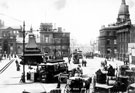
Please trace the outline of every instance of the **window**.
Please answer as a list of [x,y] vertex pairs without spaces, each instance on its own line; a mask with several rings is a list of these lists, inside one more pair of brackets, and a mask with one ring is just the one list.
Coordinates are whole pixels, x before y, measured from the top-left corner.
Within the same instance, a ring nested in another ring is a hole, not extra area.
[[11,43],[10,46],[13,46],[13,43]]
[[55,38],[54,41],[55,44],[60,44],[61,43],[61,39],[59,38]]
[[45,37],[45,43],[49,43],[49,37]]
[[110,39],[107,39],[106,44],[109,45],[110,43]]
[[22,47],[18,46],[18,49]]
[[43,39],[44,43],[49,43],[49,36],[48,35],[44,35]]
[[116,54],[117,53],[117,49],[115,47],[114,49],[114,53]]
[[114,44],[117,44],[116,38],[114,41]]

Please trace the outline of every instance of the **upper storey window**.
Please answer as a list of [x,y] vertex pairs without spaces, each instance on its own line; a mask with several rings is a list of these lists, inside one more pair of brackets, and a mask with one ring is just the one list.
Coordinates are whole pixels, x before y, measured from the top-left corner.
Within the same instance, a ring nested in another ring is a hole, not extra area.
[[43,35],[43,38],[42,39],[44,43],[50,43],[49,40],[49,36],[47,35]]
[[45,43],[49,43],[49,37],[45,37]]
[[114,44],[117,44],[117,42],[118,41],[114,40]]
[[107,40],[106,44],[109,45],[110,43],[110,39],[107,39]]

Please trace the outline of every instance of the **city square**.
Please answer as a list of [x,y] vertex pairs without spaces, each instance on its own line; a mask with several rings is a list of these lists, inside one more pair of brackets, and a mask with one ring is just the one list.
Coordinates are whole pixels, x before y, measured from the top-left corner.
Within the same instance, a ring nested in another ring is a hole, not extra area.
[[82,0],[41,0],[27,0],[29,1],[21,0],[5,0],[1,0],[0,3],[0,67],[0,91],[3,93],[135,93],[135,42],[134,7],[135,2],[132,0],[112,0],[108,1],[106,0],[102,1]]

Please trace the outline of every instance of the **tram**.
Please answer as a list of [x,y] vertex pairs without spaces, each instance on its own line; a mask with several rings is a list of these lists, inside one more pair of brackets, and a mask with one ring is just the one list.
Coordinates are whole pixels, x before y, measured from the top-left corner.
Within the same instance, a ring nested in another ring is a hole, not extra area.
[[89,58],[93,59],[94,57],[94,53],[93,52],[89,52],[85,54],[86,58]]
[[42,82],[48,82],[46,83],[56,82],[58,78],[56,76],[60,73],[67,73],[68,68],[67,63],[63,60],[53,60],[49,61],[47,63],[43,63],[39,65],[40,70],[39,68],[40,80]]
[[73,63],[76,64],[80,64],[79,60],[83,58],[82,53],[82,51],[79,51],[75,50],[73,54]]

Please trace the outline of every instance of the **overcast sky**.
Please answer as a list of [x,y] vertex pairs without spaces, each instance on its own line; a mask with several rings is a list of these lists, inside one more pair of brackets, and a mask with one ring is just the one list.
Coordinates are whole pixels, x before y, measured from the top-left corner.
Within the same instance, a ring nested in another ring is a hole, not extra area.
[[[77,39],[77,42],[82,43],[89,43],[91,39],[92,40],[95,40],[99,35],[99,31],[102,25],[106,25],[117,22],[116,21],[116,20],[121,3],[122,0],[0,0],[0,19],[2,19],[5,21],[5,25],[16,26],[22,25],[22,21],[25,20],[27,28],[28,28],[32,25],[35,30],[38,29],[41,22],[51,22],[55,24],[56,24],[56,28],[60,26],[64,28],[66,32],[70,32],[71,34],[71,38],[76,39]],[[134,3],[135,5],[135,0],[126,0],[126,4],[130,5],[129,6],[130,16],[133,24],[135,24],[135,11]]]

